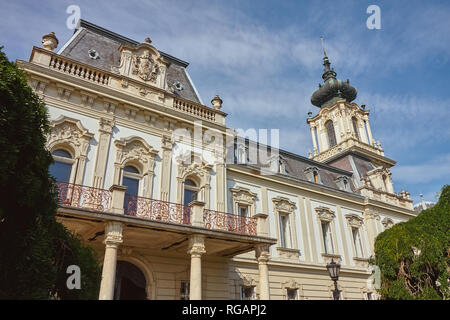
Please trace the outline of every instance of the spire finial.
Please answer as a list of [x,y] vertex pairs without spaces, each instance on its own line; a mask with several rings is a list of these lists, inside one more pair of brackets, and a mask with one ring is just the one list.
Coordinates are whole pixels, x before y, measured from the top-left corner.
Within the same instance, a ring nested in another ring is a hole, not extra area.
[[324,38],[323,36],[319,37],[321,38],[321,42],[324,55],[324,57],[327,57],[326,51],[325,49]]

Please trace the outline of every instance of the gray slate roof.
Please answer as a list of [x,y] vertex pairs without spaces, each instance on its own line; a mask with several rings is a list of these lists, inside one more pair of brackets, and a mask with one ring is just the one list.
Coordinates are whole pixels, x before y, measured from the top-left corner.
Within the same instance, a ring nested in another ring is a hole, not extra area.
[[[80,19],[80,31],[77,35],[63,50],[60,55],[76,60],[88,65],[110,72],[112,66],[119,66],[121,53],[120,55],[119,49],[122,44],[126,44],[135,46],[140,43],[117,34],[86,21]],[[167,82],[172,85],[178,81],[182,86],[184,90],[179,90],[175,89],[173,93],[183,98],[197,103],[201,103],[199,98],[196,93],[193,85],[187,76],[185,68],[188,66],[188,63],[163,52],[160,52],[163,57],[171,63],[167,71]],[[99,59],[93,59],[89,57],[88,50],[94,49],[99,55]],[[75,32],[79,31],[76,28]]]

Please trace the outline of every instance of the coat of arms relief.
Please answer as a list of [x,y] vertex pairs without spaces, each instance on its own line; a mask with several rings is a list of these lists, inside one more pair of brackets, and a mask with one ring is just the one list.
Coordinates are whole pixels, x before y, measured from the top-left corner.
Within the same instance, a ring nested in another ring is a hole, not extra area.
[[142,55],[138,56],[139,55],[134,55],[132,59],[133,68],[132,73],[139,76],[142,80],[147,81],[156,82],[157,76],[159,71],[159,67],[148,50],[145,50]]

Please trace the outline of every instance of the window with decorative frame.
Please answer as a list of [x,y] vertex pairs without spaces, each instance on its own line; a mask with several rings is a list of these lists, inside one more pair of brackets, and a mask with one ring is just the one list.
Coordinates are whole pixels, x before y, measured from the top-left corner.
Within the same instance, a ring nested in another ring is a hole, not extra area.
[[337,246],[335,234],[336,234],[334,222],[335,216],[334,212],[330,208],[322,206],[314,208],[317,214],[317,218],[321,229],[322,239],[321,244],[322,242],[322,248],[323,252],[322,256],[328,256],[326,255],[337,256]]
[[278,197],[272,199],[277,226],[278,233],[277,237],[279,240],[279,247],[282,249],[297,249],[297,243],[296,236],[294,212],[295,208],[295,202],[292,201],[285,197],[278,196]]
[[256,213],[256,205],[255,201],[257,197],[256,193],[250,191],[250,189],[241,187],[234,188],[230,188],[232,205],[232,212],[236,215],[240,215],[241,212],[245,212],[247,217],[253,217]]
[[345,216],[345,217],[347,221],[351,234],[353,246],[353,256],[356,258],[364,258],[364,251],[363,247],[362,234],[361,234],[363,222],[363,218],[355,214],[349,214]]
[[300,300],[303,295],[303,293],[302,286],[293,278],[286,280],[286,282],[281,282],[281,287],[283,294],[284,301],[285,300]]
[[319,175],[319,170],[316,166],[312,166],[305,169],[304,172],[308,181],[313,182],[319,184],[321,183],[320,174]]
[[[56,180],[67,180],[66,183],[82,184],[84,176],[87,155],[91,140],[95,136],[83,127],[80,120],[64,116],[60,116],[59,118],[50,122],[50,134],[47,136],[46,149],[52,152],[53,157],[58,163],[54,166],[50,168],[50,174],[57,175]],[[70,164],[72,164],[69,178],[67,179]],[[56,172],[60,169],[60,173]]]

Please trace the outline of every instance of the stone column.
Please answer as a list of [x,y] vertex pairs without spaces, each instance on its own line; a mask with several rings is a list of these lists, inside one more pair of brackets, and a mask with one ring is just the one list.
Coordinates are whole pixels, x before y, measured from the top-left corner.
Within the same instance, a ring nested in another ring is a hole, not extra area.
[[103,188],[104,179],[110,145],[110,141],[113,127],[115,126],[114,120],[110,120],[105,118],[100,118],[99,123],[99,140],[97,148],[96,160],[95,164],[93,182],[93,187],[98,188]]
[[258,245],[255,249],[255,255],[258,262],[259,276],[259,282],[260,300],[270,300],[270,292],[269,273],[267,264],[270,258],[269,247],[268,245]]
[[206,252],[204,242],[204,236],[200,235],[192,235],[189,241],[189,247],[188,252],[191,256],[190,281],[190,300],[202,300],[202,277],[201,256]]
[[118,247],[122,242],[122,232],[123,228],[121,223],[117,222],[110,222],[106,224],[105,231],[105,237],[104,244],[106,245],[103,266],[101,284],[100,289],[99,300],[113,300],[114,296],[115,279],[117,259],[117,251]]
[[172,151],[173,143],[170,136],[164,135],[162,137],[162,158],[161,179],[160,196],[160,200],[165,201],[169,201],[170,193],[170,184],[171,180],[170,178],[172,158]]

